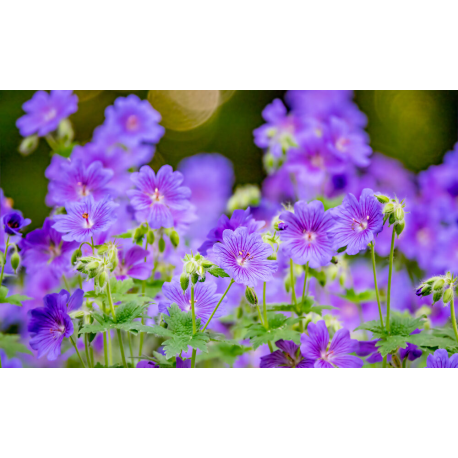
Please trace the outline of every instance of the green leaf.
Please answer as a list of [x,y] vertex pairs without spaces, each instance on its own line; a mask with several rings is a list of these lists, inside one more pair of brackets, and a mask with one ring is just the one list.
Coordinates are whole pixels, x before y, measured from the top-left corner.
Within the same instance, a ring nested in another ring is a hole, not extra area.
[[[16,294],[6,297],[6,295],[8,291],[8,289],[2,286],[0,290],[0,303],[4,303],[14,305],[20,307],[22,306],[22,301],[32,300],[33,298],[24,295]],[[4,298],[2,295],[5,294]]]
[[19,339],[20,339],[19,335],[14,334],[0,334],[0,348],[4,350],[8,358],[13,358],[17,353],[21,353],[32,354],[32,353],[24,344],[20,343]]
[[218,360],[232,367],[238,357],[242,355],[247,352],[252,350],[252,346],[247,346],[241,345],[237,342],[220,342],[220,343],[210,346],[207,353],[198,354],[196,360],[200,362],[208,360]]
[[394,313],[391,319],[390,326],[390,331],[391,335],[395,335],[408,336],[417,329],[423,328],[424,324],[424,317],[422,316],[418,318],[412,318],[408,313],[402,314],[398,313]]
[[380,352],[383,357],[387,356],[390,353],[397,351],[398,348],[405,348],[407,344],[406,337],[397,335],[392,335],[383,340],[377,342],[376,345]]
[[70,145],[60,144],[58,144],[56,150],[55,148],[54,153],[59,155],[65,158],[69,158],[71,156],[73,149],[77,144],[75,143],[71,143]]
[[0,303],[5,299],[8,293],[8,288],[4,286],[0,286]]
[[230,277],[224,270],[219,267],[215,265],[206,271],[209,273],[213,276],[218,277]]
[[[193,334],[192,315],[191,311],[187,312],[183,312],[176,304],[172,304],[168,309],[169,315],[163,314],[164,320],[167,324],[169,329],[177,336],[192,336]],[[199,331],[200,328],[200,319],[196,319],[196,326]]]
[[144,312],[148,307],[148,305],[140,305],[135,302],[128,302],[130,303],[123,304],[118,307],[116,311],[116,321],[119,325],[119,323],[126,323],[131,322],[137,318],[142,318]]
[[354,330],[364,330],[372,332],[374,337],[378,338],[382,338],[387,335],[386,330],[384,327],[382,328],[379,320],[374,320],[372,321],[364,322]]
[[113,235],[112,238],[116,238],[127,239],[132,237],[134,231],[129,231],[124,233],[116,235]]
[[428,333],[424,331],[419,334],[415,334],[408,337],[407,340],[408,342],[416,345],[424,349],[430,349],[428,350],[439,348],[445,349],[454,353],[458,351],[458,343],[455,339],[451,339],[447,336],[448,337],[439,336]]
[[376,295],[375,290],[367,290],[360,293],[356,293],[353,288],[345,290],[345,294],[338,294],[336,295],[350,302],[357,304],[368,302],[376,301]]
[[324,287],[326,284],[327,279],[326,274],[324,271],[319,271],[312,268],[309,268],[309,275],[317,279],[317,280],[322,287]]
[[187,352],[189,347],[195,349],[199,349],[204,352],[207,352],[207,342],[209,341],[209,337],[203,333],[197,333],[193,336],[181,335],[182,336],[175,335],[170,339],[164,342],[163,344],[167,360],[173,357],[182,352]]

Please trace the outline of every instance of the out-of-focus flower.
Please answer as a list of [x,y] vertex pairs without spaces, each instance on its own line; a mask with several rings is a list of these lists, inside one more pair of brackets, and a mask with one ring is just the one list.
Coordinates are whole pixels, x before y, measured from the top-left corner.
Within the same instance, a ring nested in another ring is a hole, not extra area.
[[324,319],[316,323],[309,323],[308,328],[309,335],[301,334],[301,351],[304,357],[314,361],[314,368],[331,368],[335,367],[346,368],[361,368],[364,362],[359,358],[348,354],[354,352],[358,349],[358,341],[351,339],[348,330],[341,329],[336,332],[328,349],[329,339],[329,334]]
[[374,192],[370,189],[364,189],[360,197],[359,203],[354,194],[348,194],[341,205],[331,210],[331,213],[335,221],[331,231],[333,235],[333,248],[337,250],[346,247],[345,252],[350,255],[355,255],[360,251],[367,248],[367,246],[383,228],[383,217],[381,205],[374,196]]
[[23,236],[19,231],[31,223],[31,220],[27,218],[24,218],[21,212],[14,210],[4,215],[2,219],[2,223],[4,227],[4,231],[11,236]]
[[3,369],[8,368],[21,368],[23,367],[22,363],[19,358],[14,358],[8,359],[6,354],[4,350],[0,349],[0,354],[1,366]]
[[53,218],[56,222],[52,227],[57,231],[63,233],[62,239],[65,241],[76,241],[80,242],[87,241],[98,234],[109,229],[114,223],[116,219],[115,208],[119,205],[106,199],[95,202],[94,197],[90,195],[77,202],[66,204],[67,215],[57,215]]
[[81,307],[84,293],[80,288],[74,292],[72,296],[66,290],[62,290],[58,293],[49,294],[44,297],[44,307],[33,309],[31,312],[31,319],[28,329],[32,336],[30,343],[31,348],[37,351],[38,358],[48,353],[48,360],[53,360],[57,359],[61,352],[61,346],[63,339],[71,336],[74,329],[69,313]]
[[319,201],[314,201],[308,204],[305,202],[301,201],[294,204],[294,212],[284,211],[279,218],[287,224],[287,229],[280,231],[280,238],[284,244],[285,248],[295,263],[304,265],[308,262],[312,268],[316,268],[329,264],[334,252],[332,249],[332,240],[329,232],[334,223],[330,213],[324,211],[323,203]]
[[178,215],[174,212],[182,212],[190,209],[190,202],[191,192],[188,187],[182,186],[183,176],[179,171],[174,172],[171,166],[165,165],[159,170],[157,174],[148,166],[141,167],[140,172],[135,172],[131,174],[131,178],[138,189],[128,191],[133,206],[136,211],[136,217],[139,222],[148,222],[151,228],[158,229],[162,227],[167,228],[174,227],[177,223],[174,218]]
[[178,356],[176,358],[176,368],[191,368],[191,360],[190,358],[186,359],[183,359]]
[[71,254],[78,246],[78,242],[68,242],[62,240],[62,234],[54,229],[52,226],[54,222],[51,218],[46,218],[41,229],[37,229],[29,233],[20,243],[21,252],[23,263],[26,268],[28,275],[44,269],[49,271],[57,278],[61,278],[63,274],[70,274],[72,267],[70,263]]
[[48,186],[48,193],[46,201],[49,206],[58,205],[64,206],[71,202],[76,202],[89,195],[92,195],[96,201],[107,197],[113,197],[116,193],[114,189],[107,186],[114,174],[112,170],[103,168],[102,163],[98,161],[93,162],[88,166],[84,165],[81,160],[76,159],[75,161],[66,161],[61,164],[58,176],[51,180]]
[[142,280],[145,280],[149,278],[152,272],[153,267],[149,252],[139,246],[135,245],[130,248],[124,247],[120,247],[118,250],[118,254],[119,262],[114,272],[115,275],[118,280],[123,280],[129,277]]
[[239,227],[235,231],[229,230],[225,230],[223,234],[223,242],[213,245],[213,251],[218,261],[218,265],[229,274],[234,281],[252,287],[256,286],[258,281],[268,281],[272,278],[272,274],[277,270],[277,262],[272,260],[267,259],[272,253],[272,248],[268,244],[263,242],[261,235],[256,233],[250,233],[247,227]]
[[280,340],[274,343],[279,349],[266,356],[261,357],[260,368],[310,368],[314,367],[314,360],[309,360],[303,357],[300,351],[300,347],[291,341]]
[[146,360],[142,360],[137,363],[136,368],[159,368],[159,365],[154,362],[155,361]]
[[26,114],[17,120],[16,125],[19,129],[22,136],[26,137],[35,134],[42,137],[57,129],[60,121],[66,118],[77,111],[78,98],[69,90],[55,90],[50,93],[43,91],[38,91],[33,95],[32,99],[23,104],[23,108]]
[[427,360],[427,368],[458,368],[458,354],[454,354],[449,358],[447,351],[443,349],[437,349],[433,355],[428,355]]

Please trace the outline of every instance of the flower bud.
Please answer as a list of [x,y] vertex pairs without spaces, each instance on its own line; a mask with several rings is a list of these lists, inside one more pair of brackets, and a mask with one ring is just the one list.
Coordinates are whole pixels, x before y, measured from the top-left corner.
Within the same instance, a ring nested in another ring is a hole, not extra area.
[[445,283],[444,279],[440,278],[434,282],[433,286],[433,290],[436,291],[442,291],[443,288]]
[[249,287],[247,287],[245,292],[245,296],[248,302],[253,305],[257,305],[258,303],[258,299],[256,294],[253,288]]
[[39,141],[39,137],[36,135],[32,135],[28,137],[27,137],[22,140],[18,149],[21,155],[26,156],[30,155],[38,146]]
[[172,244],[175,248],[178,247],[180,239],[178,233],[174,230],[173,230],[170,235],[170,240]]
[[338,263],[338,258],[335,256],[334,255],[331,259],[331,263],[337,265]]
[[398,224],[395,225],[395,230],[398,237],[400,236],[403,231],[405,227],[405,220],[403,219],[399,221]]
[[77,310],[77,311],[72,312],[69,314],[72,319],[80,319],[84,317],[85,313],[85,312],[81,310]]
[[375,196],[380,203],[385,204],[386,204],[390,201],[389,197],[382,195],[375,195]]
[[79,248],[75,250],[72,255],[71,260],[72,265],[75,265],[80,257],[82,257],[82,250]]
[[442,290],[438,290],[440,291],[435,291],[433,295],[433,303],[435,303],[439,301],[442,297],[443,293]]
[[199,279],[199,274],[198,276],[197,272],[194,272],[191,276],[191,280],[193,284],[196,284],[197,283]]
[[166,248],[165,242],[163,238],[164,237],[161,237],[158,242],[158,244],[159,252],[162,253],[165,251],[165,246]]
[[186,272],[191,275],[192,274],[197,270],[197,266],[196,266],[195,262],[191,261],[189,262],[187,262],[185,266]]
[[384,214],[392,213],[394,210],[394,205],[391,203],[389,203],[384,206],[383,211]]
[[147,234],[147,241],[149,245],[153,245],[155,240],[155,238],[154,231],[150,230],[149,230]]
[[240,305],[240,307],[237,307],[236,314],[237,320],[240,320],[242,318],[243,314],[243,309]]
[[277,260],[277,254],[274,252],[266,259],[271,260]]
[[394,213],[391,213],[389,219],[389,224],[391,225],[396,223],[396,218]]
[[90,270],[94,270],[98,269],[100,264],[99,261],[92,261],[88,263],[87,263],[85,267],[85,270],[90,271]]
[[58,138],[68,143],[72,141],[74,137],[74,130],[73,130],[71,122],[66,118],[59,123],[59,124],[57,132],[57,138]]
[[203,260],[205,261],[202,261],[201,265],[204,269],[208,269],[212,267],[214,265],[211,261],[207,260]]
[[402,207],[398,207],[395,212],[395,217],[397,221],[402,221],[404,219],[405,213]]
[[189,285],[189,275],[185,274],[187,273],[182,273],[180,277],[180,283],[183,291],[186,291]]
[[14,271],[16,272],[16,271],[19,266],[21,258],[20,257],[19,253],[16,251],[12,254],[11,259],[11,265]]
[[276,222],[275,221],[274,226],[275,230],[279,231],[283,231],[287,229],[288,228],[288,224],[283,221],[280,221],[280,220]]
[[445,303],[449,303],[452,299],[453,295],[453,290],[451,287],[444,292],[443,298],[443,302]]
[[101,288],[103,288],[107,281],[108,277],[106,273],[107,272],[103,272],[99,275],[98,279],[98,283]]

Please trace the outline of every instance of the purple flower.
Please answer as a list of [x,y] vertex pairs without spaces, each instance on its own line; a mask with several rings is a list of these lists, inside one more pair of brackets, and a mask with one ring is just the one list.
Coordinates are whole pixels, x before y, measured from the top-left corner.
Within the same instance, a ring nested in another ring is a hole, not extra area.
[[374,196],[374,192],[370,189],[363,189],[359,202],[353,194],[348,194],[344,199],[341,205],[331,210],[335,223],[331,230],[334,236],[333,241],[333,249],[339,249],[345,247],[347,254],[354,255],[367,247],[367,246],[383,228],[383,221],[382,206]]
[[311,323],[307,326],[309,335],[301,334],[301,351],[304,357],[314,361],[314,368],[331,368],[335,367],[346,368],[359,368],[363,366],[363,362],[360,358],[348,354],[354,352],[358,349],[358,341],[351,339],[349,331],[345,329],[341,329],[336,332],[328,349],[329,339],[329,335],[324,319],[316,323],[318,324]]
[[2,221],[3,226],[6,233],[11,236],[22,236],[19,231],[31,223],[31,220],[27,218],[23,218],[22,213],[15,210],[10,212],[3,216]]
[[158,124],[161,120],[161,116],[151,105],[147,100],[141,100],[135,95],[132,94],[125,98],[120,97],[114,101],[114,106],[109,106],[105,111],[106,120],[105,125],[119,135],[120,142],[128,145],[137,144],[141,142],[147,142],[157,144],[165,132],[165,128]]
[[428,355],[427,360],[427,368],[458,368],[458,353],[452,355],[449,360],[447,351],[444,349],[437,349],[433,355]]
[[100,200],[103,198],[113,196],[115,189],[110,189],[107,185],[113,177],[113,171],[108,169],[104,169],[101,162],[96,161],[87,166],[80,160],[68,161],[61,164],[58,175],[50,181],[48,188],[47,204],[51,206],[54,205],[65,205],[71,202],[76,202],[89,195],[93,196],[95,200]]
[[29,324],[28,329],[32,336],[30,343],[31,348],[38,351],[38,358],[48,353],[48,360],[52,361],[58,358],[61,352],[61,346],[63,339],[71,336],[74,329],[72,321],[69,315],[70,312],[78,309],[82,304],[84,292],[78,288],[71,297],[67,290],[62,290],[58,293],[49,294],[44,297],[44,305],[46,306],[31,310],[31,320]]
[[118,280],[123,280],[129,277],[141,280],[147,280],[151,274],[153,267],[149,252],[139,246],[136,245],[128,249],[124,247],[118,248],[118,255],[119,263],[114,272]]
[[3,369],[8,368],[23,368],[22,363],[19,358],[14,358],[8,359],[6,354],[4,350],[0,349],[0,358],[1,366]]
[[78,246],[78,242],[67,242],[62,240],[62,234],[52,227],[54,221],[46,217],[42,229],[37,229],[29,233],[20,243],[21,252],[23,263],[29,274],[45,269],[48,269],[55,277],[60,279],[63,274],[67,274],[71,272],[70,258],[72,253]]
[[260,368],[310,368],[314,367],[314,360],[309,360],[303,357],[298,346],[292,341],[280,340],[274,343],[279,349],[266,356],[261,357]]
[[25,137],[37,133],[40,138],[57,129],[59,122],[77,111],[78,98],[69,90],[53,90],[50,94],[44,91],[38,91],[33,95],[32,99],[23,104],[23,108],[26,114],[17,120],[16,125],[19,129],[22,136]]
[[137,363],[136,368],[159,368],[159,365],[154,362],[155,361],[146,360],[142,360]]
[[215,243],[223,241],[223,234],[226,229],[235,230],[239,227],[246,227],[250,234],[261,230],[265,223],[264,221],[256,221],[251,214],[251,209],[247,208],[246,210],[235,210],[230,219],[226,215],[222,215],[217,222],[217,226],[210,231],[207,236],[207,240],[202,244],[198,251],[205,256],[211,247],[212,248]]
[[56,215],[54,218],[56,222],[53,227],[56,231],[66,234],[61,237],[65,241],[76,241],[81,242],[89,240],[90,238],[107,230],[113,225],[116,219],[115,208],[119,205],[106,199],[95,202],[93,196],[89,195],[78,202],[70,203],[66,206],[67,215]]
[[408,343],[406,348],[405,349],[401,348],[399,351],[400,357],[402,361],[405,357],[406,358],[410,361],[414,361],[422,356],[422,350],[419,349],[418,346],[410,343]]
[[188,359],[190,358],[184,360],[181,358],[177,356],[176,359],[176,368],[191,368],[191,359]]
[[[212,282],[198,282],[195,286],[194,291],[195,309],[196,317],[201,319],[201,324],[204,325],[208,319],[221,298],[222,295],[216,293],[217,285]],[[190,285],[186,291],[182,290],[180,282],[178,278],[174,278],[171,282],[167,282],[163,284],[162,291],[165,298],[159,302],[159,312],[164,313],[168,313],[168,309],[173,303],[177,304],[180,309],[185,312],[191,311],[191,289]],[[222,316],[223,310],[220,306],[215,315],[217,317]]]
[[[380,339],[376,339],[371,341],[358,341],[358,345],[355,351],[356,355],[364,357],[365,356],[370,356],[366,360],[367,363],[372,364],[379,363],[383,361],[383,357],[376,346],[376,343],[380,341]],[[391,354],[387,354],[387,362],[392,360]]]
[[261,235],[257,233],[250,233],[247,227],[240,227],[233,231],[228,229],[223,232],[223,243],[218,243],[213,246],[213,251],[218,260],[218,265],[229,274],[234,281],[245,285],[253,287],[257,285],[258,280],[264,282],[270,280],[273,274],[277,269],[277,262],[272,260],[267,259],[272,253],[272,247],[263,241]]
[[329,264],[334,252],[332,249],[332,239],[329,231],[333,224],[333,221],[330,213],[324,211],[323,203],[319,201],[314,201],[308,204],[303,201],[299,201],[294,206],[294,213],[287,211],[281,213],[280,219],[288,224],[287,228],[280,232],[280,238],[284,244],[284,249],[288,252],[295,263],[304,265],[309,262],[310,267],[315,268]]
[[188,210],[190,207],[190,200],[191,192],[189,188],[181,185],[183,181],[183,176],[179,171],[174,172],[171,166],[165,165],[159,170],[157,174],[148,166],[141,167],[140,172],[135,172],[131,174],[131,178],[138,189],[128,191],[127,194],[130,196],[132,205],[136,211],[136,219],[141,222],[147,221],[152,229],[158,229],[162,227],[167,228],[174,227],[175,223],[174,218],[177,212]]

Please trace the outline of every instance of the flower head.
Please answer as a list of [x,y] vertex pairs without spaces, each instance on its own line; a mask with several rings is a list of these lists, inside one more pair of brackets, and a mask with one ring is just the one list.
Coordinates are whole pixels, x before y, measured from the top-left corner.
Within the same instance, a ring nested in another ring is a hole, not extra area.
[[159,170],[157,174],[148,166],[141,167],[140,172],[135,172],[131,174],[131,178],[138,189],[128,191],[133,206],[136,211],[136,219],[141,222],[147,221],[152,229],[175,227],[176,222],[175,218],[178,213],[189,209],[191,192],[189,188],[181,185],[183,181],[183,175],[177,171],[174,172],[171,166],[165,165]]
[[83,290],[77,289],[72,296],[66,290],[62,290],[58,293],[49,294],[44,297],[44,307],[42,307],[31,310],[31,320],[29,324],[28,329],[32,336],[30,343],[31,348],[38,351],[38,358],[48,353],[48,360],[53,360],[57,359],[61,352],[61,346],[63,339],[71,336],[74,329],[69,313],[81,307],[84,294]]
[[333,237],[333,248],[338,249],[346,247],[346,254],[353,255],[366,248],[369,243],[374,240],[376,235],[381,232],[383,225],[383,220],[382,207],[371,189],[363,189],[359,202],[353,194],[348,194],[344,199],[341,205],[331,210],[332,215],[336,221],[331,230]]
[[137,363],[136,368],[159,368],[159,365],[154,362],[155,361],[146,360],[142,360]]
[[70,202],[76,202],[92,194],[95,200],[99,200],[103,198],[113,196],[115,191],[107,186],[113,176],[113,170],[103,168],[102,163],[98,161],[92,162],[89,166],[84,165],[82,161],[78,159],[70,162],[68,161],[62,163],[58,174],[55,178],[50,180],[47,201],[48,205],[65,205]]
[[277,269],[277,262],[272,260],[267,259],[272,253],[272,247],[263,241],[261,235],[257,233],[250,233],[247,227],[240,227],[233,231],[228,229],[223,232],[223,242],[214,245],[213,250],[218,260],[218,265],[229,274],[234,281],[252,287],[256,286],[258,281],[267,281],[271,279],[273,274]]
[[71,254],[78,246],[78,242],[67,242],[62,240],[62,234],[53,228],[54,221],[46,217],[42,229],[37,229],[29,233],[20,243],[21,252],[23,263],[26,268],[28,273],[33,273],[43,269],[48,269],[55,277],[60,279],[63,274],[70,273],[71,266],[70,262]]
[[433,355],[428,355],[427,360],[427,368],[458,368],[458,353],[454,354],[449,358],[446,349],[437,349]]
[[358,349],[358,341],[351,339],[349,331],[345,329],[341,329],[336,332],[329,347],[329,334],[324,320],[320,320],[317,324],[311,323],[307,326],[309,335],[301,334],[301,351],[304,357],[314,361],[314,367],[319,368],[331,368],[335,367],[346,368],[361,368],[364,362],[359,358],[348,354],[354,352]]
[[129,277],[142,280],[146,280],[150,277],[153,267],[149,252],[138,245],[135,245],[130,248],[122,247],[118,249],[118,254],[119,262],[114,272],[115,275],[118,280],[123,280]]
[[[221,298],[222,294],[216,294],[217,284],[212,282],[197,282],[194,288],[194,305],[196,317],[201,319],[201,323],[205,324],[208,319]],[[184,292],[181,286],[180,282],[178,278],[174,278],[171,282],[164,283],[162,290],[165,297],[159,304],[159,311],[162,313],[167,313],[167,309],[175,302],[182,311],[187,312],[191,310],[191,289],[190,285]],[[223,311],[220,306],[215,316],[220,317]]]
[[286,223],[286,228],[280,232],[280,238],[284,245],[285,249],[289,254],[295,263],[304,265],[308,262],[311,267],[315,268],[329,264],[330,261],[334,254],[332,247],[332,241],[330,230],[333,224],[333,221],[330,213],[324,211],[323,203],[319,201],[314,201],[308,204],[303,201],[299,201],[294,206],[294,213],[286,211],[280,214],[280,219]]
[[3,226],[4,224],[4,229],[7,234],[11,236],[21,236],[19,231],[31,223],[31,220],[27,218],[23,218],[22,213],[15,210],[10,212],[3,216],[2,221]]
[[95,202],[94,197],[90,195],[77,202],[66,204],[67,215],[56,215],[54,218],[56,222],[53,227],[56,231],[66,234],[61,237],[65,241],[74,241],[83,242],[100,233],[106,231],[112,226],[116,219],[115,210],[117,204],[106,199]]
[[68,90],[55,90],[50,93],[43,91],[37,91],[31,99],[23,104],[23,108],[26,114],[17,120],[16,124],[19,129],[22,136],[26,137],[36,133],[41,137],[57,129],[59,122],[77,111],[77,107],[78,97]]
[[300,347],[292,341],[280,340],[274,343],[279,349],[268,355],[261,357],[260,368],[312,368],[314,365],[314,361],[304,358],[300,351]]

